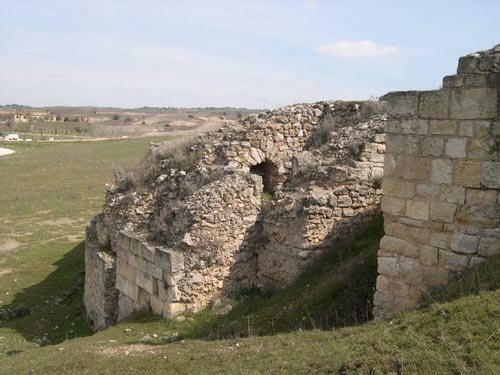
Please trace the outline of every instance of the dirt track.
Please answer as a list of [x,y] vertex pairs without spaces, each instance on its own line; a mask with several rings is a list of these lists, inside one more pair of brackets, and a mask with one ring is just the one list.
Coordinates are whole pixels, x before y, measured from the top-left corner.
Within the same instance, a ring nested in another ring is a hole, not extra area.
[[0,148],[0,156],[8,155],[14,153],[15,151],[8,149],[4,148]]

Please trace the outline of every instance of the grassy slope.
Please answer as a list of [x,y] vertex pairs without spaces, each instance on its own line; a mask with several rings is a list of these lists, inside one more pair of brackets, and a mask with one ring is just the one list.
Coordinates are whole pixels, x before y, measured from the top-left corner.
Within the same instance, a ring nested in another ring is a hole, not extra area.
[[18,152],[0,159],[0,247],[15,240],[19,247],[14,251],[0,251],[0,306],[26,304],[34,311],[31,316],[7,322],[0,322],[0,359],[6,356],[7,352],[14,349],[22,350],[34,346],[30,341],[45,334],[53,344],[69,338],[91,334],[82,317],[82,291],[81,282],[83,266],[83,241],[84,228],[88,222],[102,207],[104,183],[112,178],[112,170],[117,165],[129,166],[137,163],[146,152],[150,139],[129,139],[119,141],[55,143],[9,143],[4,145]]
[[[35,235],[23,237],[24,249],[14,253],[0,254],[0,269],[14,269],[15,273],[0,276],[0,294],[5,302],[28,302],[34,310],[33,316],[0,324],[0,370],[0,374],[36,373],[101,374],[132,373],[203,374],[332,373],[500,373],[499,351],[500,287],[499,260],[484,266],[436,297],[436,302],[419,311],[408,313],[390,322],[370,322],[351,328],[336,329],[338,325],[360,323],[367,319],[375,275],[375,257],[381,222],[376,222],[363,234],[329,252],[291,287],[270,297],[247,293],[232,312],[222,318],[207,310],[183,321],[168,321],[142,315],[95,335],[61,342],[66,338],[89,335],[81,316],[81,287],[57,306],[51,296],[56,296],[78,284],[83,255],[81,246],[59,240],[50,242],[58,228],[41,222],[35,213],[48,209],[53,210],[43,215],[54,220],[63,217],[83,220],[72,227],[62,229],[81,233],[82,225],[98,210],[102,197],[101,189],[92,190],[92,178],[100,185],[108,178],[113,165],[131,163],[143,153],[147,143],[129,140],[124,143],[94,145],[89,143],[75,148],[59,145],[19,145],[28,148],[13,156],[20,160],[10,167],[0,164],[0,176],[15,176],[18,172],[36,174],[42,168],[41,186],[31,186],[20,179],[10,183],[10,199],[2,198],[2,210],[10,222],[0,221],[1,228],[12,228],[12,234],[24,231],[29,219],[32,227],[47,227]],[[40,348],[26,342],[44,331],[56,345]],[[77,197],[72,208],[65,196],[67,182]],[[48,170],[46,165],[56,164],[58,159],[67,173],[54,175],[56,166]],[[145,334],[158,334],[157,338],[146,345],[138,343]],[[164,344],[174,332],[186,340]],[[19,203],[40,193],[35,204]],[[24,351],[9,358],[6,352],[13,349]],[[25,197],[17,203],[9,203],[17,194]],[[304,331],[313,327],[332,329]],[[87,184],[86,175],[92,176]]]
[[500,313],[500,276],[498,272],[500,260],[496,259],[494,263],[482,266],[479,271],[474,272],[435,302],[420,310],[404,314],[389,322],[371,322],[355,327],[338,329],[330,331],[306,331],[268,336],[209,341],[201,340],[187,340],[161,345],[136,344],[140,337],[146,333],[170,334],[174,325],[160,320],[137,321],[122,324],[90,337],[68,341],[60,345],[31,350],[0,362],[0,373],[13,373],[116,374],[121,373],[162,374],[325,374],[329,373],[458,374],[500,374],[500,333],[499,329]]

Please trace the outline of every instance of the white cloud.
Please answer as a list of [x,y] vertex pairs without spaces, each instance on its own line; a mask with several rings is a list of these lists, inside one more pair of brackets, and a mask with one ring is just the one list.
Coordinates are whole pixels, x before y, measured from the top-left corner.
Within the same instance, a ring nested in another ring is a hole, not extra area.
[[311,10],[316,8],[317,6],[317,1],[315,0],[304,0],[304,4],[307,9]]
[[315,48],[315,52],[324,54],[335,57],[346,58],[354,58],[369,57],[373,58],[396,54],[399,53],[399,49],[394,46],[381,46],[370,40],[356,41],[348,41],[344,40],[333,43],[320,46]]

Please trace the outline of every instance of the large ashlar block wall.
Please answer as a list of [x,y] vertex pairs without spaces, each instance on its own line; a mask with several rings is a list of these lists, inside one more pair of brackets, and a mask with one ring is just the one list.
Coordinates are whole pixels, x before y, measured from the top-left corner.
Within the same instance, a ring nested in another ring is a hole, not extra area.
[[456,75],[444,77],[441,90],[416,92],[394,92],[382,97],[391,106],[391,118],[386,127],[386,150],[382,206],[385,222],[385,235],[380,242],[377,289],[374,299],[374,317],[387,318],[399,312],[416,307],[429,292],[445,285],[453,278],[467,269],[475,266],[500,252],[500,123],[499,119],[500,45],[492,49],[460,58]]

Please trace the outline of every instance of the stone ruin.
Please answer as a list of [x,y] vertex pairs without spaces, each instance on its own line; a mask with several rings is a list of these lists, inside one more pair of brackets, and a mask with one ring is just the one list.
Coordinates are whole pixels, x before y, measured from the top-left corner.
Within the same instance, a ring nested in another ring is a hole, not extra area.
[[198,311],[213,302],[248,288],[272,290],[288,285],[328,247],[349,234],[378,212],[381,198],[381,181],[385,148],[383,130],[385,120],[378,102],[337,102],[331,101],[290,106],[253,115],[201,136],[187,144],[152,144],[143,165],[142,175],[134,182],[131,174],[118,174],[115,183],[106,186],[106,196],[103,212],[92,220],[86,234],[86,269],[84,301],[89,322],[95,330],[103,329],[137,311],[148,310],[155,314],[169,317],[188,311]]
[[187,311],[198,311],[213,302],[247,288],[276,289],[288,285],[328,247],[351,233],[379,210],[382,195],[381,184],[383,175],[384,197],[381,204],[385,223],[385,234],[380,243],[377,280],[373,314],[378,320],[415,307],[430,291],[443,286],[466,269],[500,253],[500,49],[500,46],[460,58],[457,75],[444,77],[442,90],[389,93],[382,98],[391,108],[388,122],[379,107],[373,116],[368,113],[383,102],[324,102],[296,105],[254,115],[199,137],[195,143],[169,151],[169,144],[152,144],[144,164],[147,171],[138,189],[126,176],[117,176],[115,183],[107,186],[103,212],[94,218],[87,229],[86,246],[86,273],[84,301],[89,323],[98,331],[136,311],[148,310],[168,318]]
[[380,243],[377,289],[374,299],[374,317],[387,318],[402,311],[416,307],[431,290],[444,286],[462,272],[500,253],[500,106],[500,44],[493,49],[476,53],[460,58],[456,75],[444,77],[441,90],[416,92],[392,92],[383,97],[391,106],[391,118],[387,123],[385,170],[382,206],[385,224],[385,234]]

